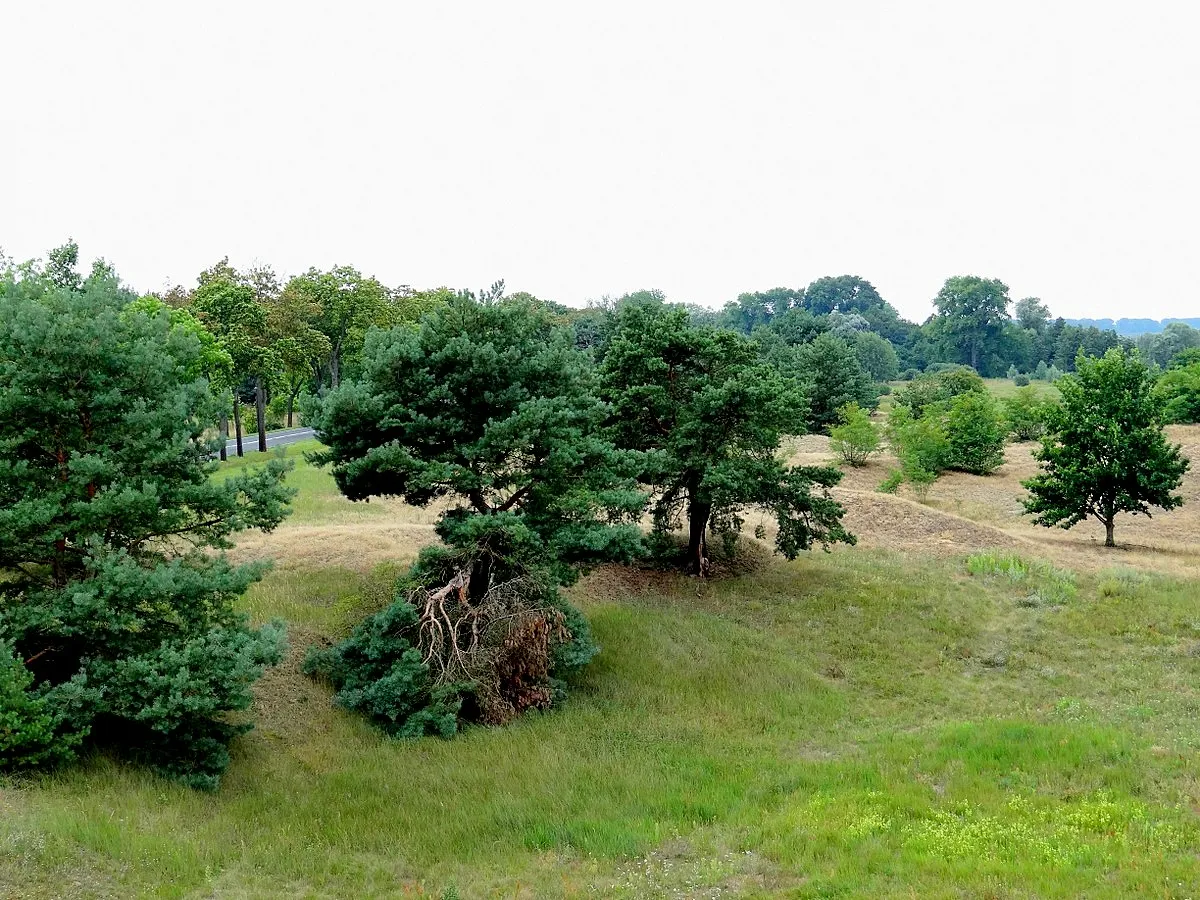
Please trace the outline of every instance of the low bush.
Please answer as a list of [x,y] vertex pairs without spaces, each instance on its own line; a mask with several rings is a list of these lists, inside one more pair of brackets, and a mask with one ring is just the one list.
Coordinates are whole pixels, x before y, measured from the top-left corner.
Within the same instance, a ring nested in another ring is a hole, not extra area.
[[919,419],[925,414],[926,408],[933,404],[945,402],[965,393],[986,393],[987,389],[983,380],[973,369],[963,366],[951,366],[928,372],[913,380],[911,384],[895,393],[894,404],[908,407],[913,417]]
[[988,393],[967,392],[956,397],[950,402],[946,417],[947,445],[944,464],[946,468],[974,474],[989,474],[1004,463],[1004,447],[1007,436],[1007,427],[995,403]]
[[1030,378],[1027,374],[1019,373],[1013,377],[1014,384],[1019,387],[1024,387],[1030,385]]
[[329,648],[310,650],[303,667],[307,675],[326,679],[335,689],[335,701],[344,708],[364,714],[390,735],[407,738],[430,734],[451,737],[463,723],[504,724],[529,709],[546,709],[565,695],[565,677],[591,660],[598,651],[585,618],[560,596],[555,576],[548,568],[530,564],[518,553],[499,554],[483,543],[470,552],[428,547],[407,575],[397,582],[393,603],[360,624],[346,641]]
[[838,412],[840,424],[831,430],[831,449],[839,456],[843,463],[857,467],[865,465],[871,454],[877,452],[880,446],[880,436],[878,427],[871,421],[869,415],[854,402],[842,407]]
[[1011,437],[1016,442],[1039,440],[1045,433],[1048,412],[1055,406],[1054,401],[1041,398],[1036,390],[1031,386],[1024,386],[1004,400],[1004,411]]

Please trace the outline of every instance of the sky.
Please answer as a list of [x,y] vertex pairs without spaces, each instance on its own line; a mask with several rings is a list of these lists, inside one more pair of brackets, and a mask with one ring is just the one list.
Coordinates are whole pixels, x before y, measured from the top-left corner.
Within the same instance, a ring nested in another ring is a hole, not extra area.
[[551,3],[110,3],[6,3],[0,10],[0,79],[5,127],[0,139],[0,248],[16,260],[37,256],[73,236],[86,258],[105,256],[129,284],[143,291],[193,283],[198,272],[227,254],[235,265],[268,264],[285,274],[349,263],[389,284],[481,288],[502,277],[510,288],[572,305],[653,286],[675,300],[718,307],[743,291],[803,286],[821,275],[860,274],[908,317],[921,322],[944,279],[961,273],[1001,278],[1014,299],[1034,295],[1064,317],[1200,316],[1196,274],[1200,200],[1200,56],[1194,46],[1200,11],[1190,3],[1025,2]]

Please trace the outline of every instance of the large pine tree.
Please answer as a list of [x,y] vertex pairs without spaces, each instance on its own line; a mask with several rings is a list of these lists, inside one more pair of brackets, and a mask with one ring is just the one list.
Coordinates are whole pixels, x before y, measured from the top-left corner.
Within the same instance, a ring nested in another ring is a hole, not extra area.
[[211,478],[213,445],[202,436],[205,426],[216,419],[214,398],[204,377],[205,351],[193,328],[177,327],[168,310],[134,302],[107,270],[72,285],[27,268],[22,278],[0,274],[0,696],[5,698],[7,719],[0,728],[0,767],[64,761],[86,742],[117,747],[195,786],[214,787],[228,762],[228,742],[242,727],[227,720],[226,713],[248,706],[250,685],[281,653],[281,628],[252,629],[234,609],[234,600],[261,575],[261,567],[233,567],[211,550],[229,546],[230,535],[244,528],[274,528],[286,514],[289,491],[283,486],[284,462],[219,481]]
[[690,325],[686,311],[661,304],[628,305],[620,313],[602,365],[603,396],[612,404],[611,426],[618,446],[645,453],[641,479],[655,491],[654,524],[660,544],[675,526],[687,523],[686,565],[696,574],[705,570],[707,536],[711,531],[730,539],[740,531],[746,507],[761,507],[773,513],[778,524],[777,549],[790,559],[814,543],[855,542],[840,522],[844,510],[827,492],[842,476],[832,467],[786,466],[777,455],[783,435],[804,433],[808,404],[799,383],[760,360],[758,346],[735,332]]

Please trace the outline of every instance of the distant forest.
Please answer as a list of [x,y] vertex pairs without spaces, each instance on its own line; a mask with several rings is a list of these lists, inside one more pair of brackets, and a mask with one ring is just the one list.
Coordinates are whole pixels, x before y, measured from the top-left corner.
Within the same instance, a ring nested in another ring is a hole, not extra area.
[[1109,318],[1090,319],[1092,318],[1065,319],[1068,324],[1083,327],[1094,327],[1099,329],[1116,331],[1119,335],[1132,337],[1144,334],[1154,334],[1163,332],[1168,324],[1182,323],[1194,328],[1200,328],[1200,317],[1193,318],[1166,318],[1159,320],[1144,318],[1123,318],[1116,320]]

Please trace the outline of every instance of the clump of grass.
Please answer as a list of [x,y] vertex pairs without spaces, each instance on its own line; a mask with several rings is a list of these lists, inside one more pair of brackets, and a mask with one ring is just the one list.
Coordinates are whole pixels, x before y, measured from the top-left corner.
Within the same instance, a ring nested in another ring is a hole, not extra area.
[[992,551],[985,551],[968,556],[966,566],[968,574],[978,577],[987,577],[1007,580],[1016,585],[1028,586],[1029,592],[1017,602],[1024,607],[1056,606],[1066,604],[1077,595],[1076,575],[1069,570],[1056,567],[1042,560],[1029,560],[1015,554],[1005,554]]
[[1136,597],[1150,580],[1150,576],[1136,570],[1125,568],[1114,568],[1101,573],[1101,579],[1098,588],[1099,595],[1106,598],[1121,598],[1130,599]]

